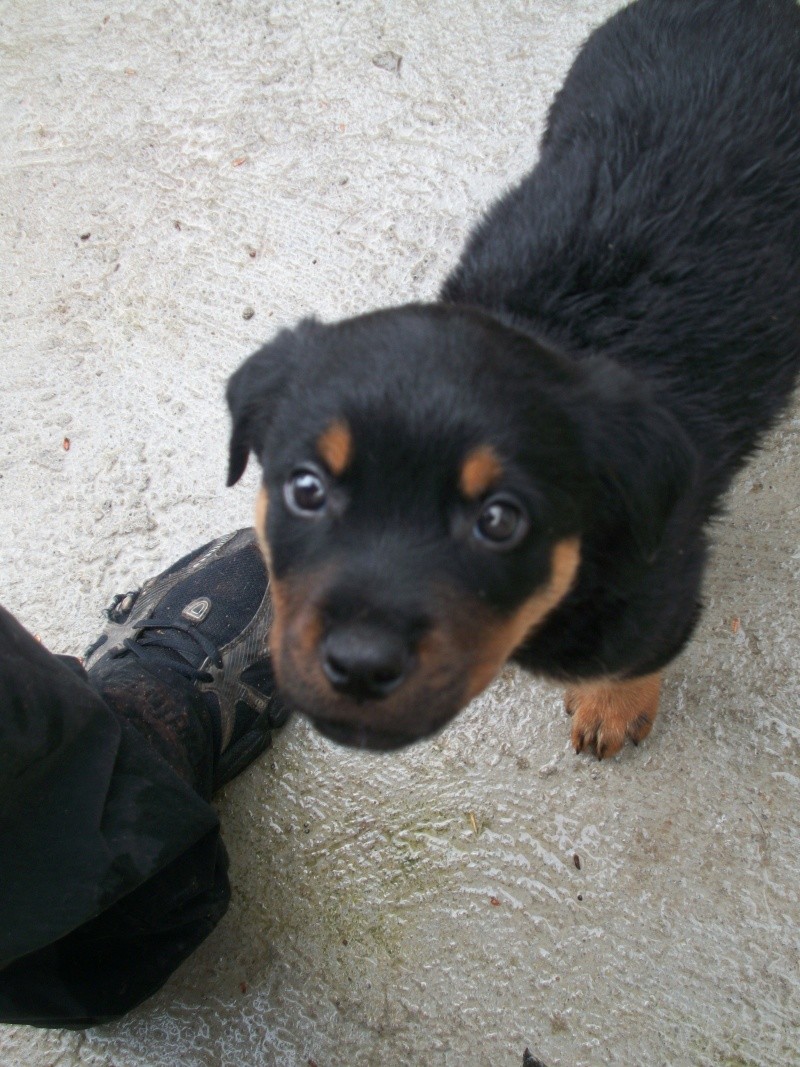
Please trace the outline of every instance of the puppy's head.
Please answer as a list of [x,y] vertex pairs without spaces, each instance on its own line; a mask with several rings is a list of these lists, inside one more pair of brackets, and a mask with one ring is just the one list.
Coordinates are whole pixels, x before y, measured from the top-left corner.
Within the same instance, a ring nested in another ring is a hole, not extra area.
[[327,327],[312,320],[282,334],[251,357],[231,378],[227,395],[233,418],[228,484],[240,478],[252,450],[264,467],[255,523],[270,570],[275,613],[270,645],[278,681],[286,701],[309,716],[324,734],[346,743],[387,750],[433,733],[488,684],[515,650],[557,609],[575,583],[581,563],[581,544],[597,486],[584,429],[573,408],[586,384],[584,373],[526,336],[478,312],[440,306],[411,306],[372,314]]

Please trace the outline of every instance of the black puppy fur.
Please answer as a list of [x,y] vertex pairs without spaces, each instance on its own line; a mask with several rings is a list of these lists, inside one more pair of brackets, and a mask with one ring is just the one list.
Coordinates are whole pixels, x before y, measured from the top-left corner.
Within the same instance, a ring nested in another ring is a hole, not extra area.
[[[705,526],[732,477],[785,405],[800,368],[800,9],[793,0],[639,0],[608,21],[585,43],[551,109],[536,168],[479,223],[435,304],[388,309],[331,326],[309,319],[256,352],[231,378],[227,394],[233,418],[229,485],[239,480],[251,449],[265,468],[260,520],[277,602],[273,653],[284,694],[330,735],[350,743],[384,748],[402,744],[435,731],[486,683],[510,654],[526,667],[577,686],[575,745],[611,755],[625,739],[645,737],[656,710],[659,671],[682,649],[696,623],[706,548]],[[630,679],[653,681],[644,698]]]

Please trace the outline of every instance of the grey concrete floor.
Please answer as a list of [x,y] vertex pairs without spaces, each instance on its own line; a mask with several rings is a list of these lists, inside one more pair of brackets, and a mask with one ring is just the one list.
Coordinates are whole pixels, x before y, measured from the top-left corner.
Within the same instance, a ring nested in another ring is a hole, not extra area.
[[[79,1034],[0,1026],[2,1067],[199,1067],[252,1065],[518,1067],[526,1044],[549,1065],[783,1065],[800,1063],[800,685],[799,408],[797,404],[735,487],[717,530],[704,619],[693,644],[668,672],[661,716],[648,742],[603,765],[571,753],[559,693],[511,668],[440,737],[400,755],[376,756],[338,749],[295,721],[266,757],[227,788],[219,803],[235,888],[231,909],[218,929],[157,996],[122,1022]],[[585,33],[618,6],[617,0],[395,0],[293,0],[5,0],[0,6],[0,599],[53,650],[77,652],[97,630],[106,600],[206,538],[250,521],[256,474],[230,492],[223,489],[227,425],[221,390],[239,361],[278,327],[312,311],[326,319],[433,294],[481,208],[532,163],[547,104]]]

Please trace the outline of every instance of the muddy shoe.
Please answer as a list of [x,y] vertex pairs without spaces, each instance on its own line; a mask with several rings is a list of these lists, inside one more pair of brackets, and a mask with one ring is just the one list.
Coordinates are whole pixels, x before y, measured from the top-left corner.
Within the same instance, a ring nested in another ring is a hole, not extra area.
[[203,545],[136,590],[116,597],[107,611],[108,625],[85,654],[85,666],[91,682],[115,710],[127,718],[177,771],[206,797],[237,775],[270,744],[272,730],[284,724],[290,714],[276,694],[266,640],[273,616],[266,569],[252,529],[244,529]]

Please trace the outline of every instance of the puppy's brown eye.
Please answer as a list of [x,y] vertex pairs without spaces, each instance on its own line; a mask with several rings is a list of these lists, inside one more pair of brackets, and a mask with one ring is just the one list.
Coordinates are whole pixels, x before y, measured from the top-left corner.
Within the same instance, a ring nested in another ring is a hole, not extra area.
[[489,500],[484,506],[474,526],[474,536],[487,547],[500,550],[508,550],[515,547],[521,542],[528,530],[528,520],[522,508],[511,500],[496,497]]
[[296,515],[306,517],[318,515],[324,511],[327,503],[327,492],[324,480],[320,473],[309,467],[303,467],[294,471],[284,486],[284,498],[289,509]]

